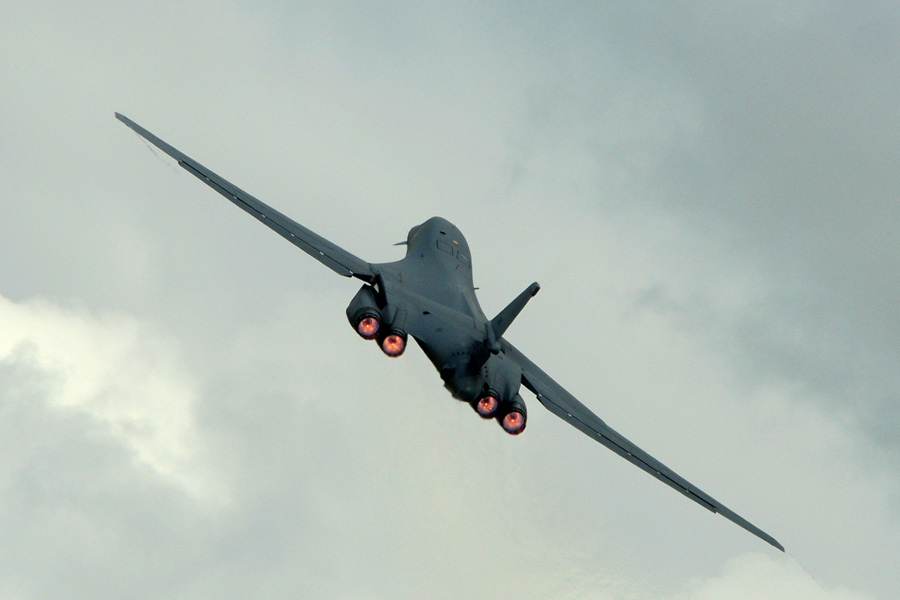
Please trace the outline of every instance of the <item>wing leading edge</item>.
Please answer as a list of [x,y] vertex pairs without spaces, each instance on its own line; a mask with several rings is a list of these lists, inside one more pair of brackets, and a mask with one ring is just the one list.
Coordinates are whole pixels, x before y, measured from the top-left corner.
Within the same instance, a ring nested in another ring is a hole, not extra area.
[[[772,537],[753,525],[677,474],[616,432],[515,348],[503,339],[503,352],[520,366],[524,384],[548,410],[619,455],[711,511],[718,513],[782,551],[784,547]],[[177,161],[182,167],[218,192],[230,201],[311,256],[340,275],[371,281],[376,275],[370,264],[323,238],[214,173],[121,114],[115,113],[115,117],[145,139]]]
[[115,113],[115,117],[145,139],[177,161],[179,165],[218,192],[237,206],[248,213],[305,252],[340,275],[369,281],[375,276],[371,265],[308,229],[234,185],[168,144],[139,125],[119,113]]
[[548,410],[627,460],[709,510],[726,518],[784,552],[784,547],[771,536],[741,517],[658,461],[611,428],[603,421],[514,347],[504,342],[504,353],[521,367],[524,384]]

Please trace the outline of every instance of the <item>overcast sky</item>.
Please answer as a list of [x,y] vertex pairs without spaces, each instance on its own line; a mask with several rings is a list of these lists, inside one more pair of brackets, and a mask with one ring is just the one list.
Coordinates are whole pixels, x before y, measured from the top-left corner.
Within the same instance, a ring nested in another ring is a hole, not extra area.
[[[4,3],[0,28],[0,597],[12,600],[73,598],[568,599],[893,599],[900,586],[900,13],[895,3],[628,3],[588,9],[581,3],[516,3],[434,8],[431,3],[161,2],[151,3]],[[786,545],[785,554],[680,496],[545,411],[529,393],[529,430],[513,439],[450,397],[418,348],[393,361],[352,333],[343,312],[360,283],[336,276],[239,211],[114,119],[121,112],[256,196],[368,261],[397,260],[408,228],[438,214],[454,222],[469,239],[482,306],[491,316],[535,279],[542,287],[506,337],[624,435]]]

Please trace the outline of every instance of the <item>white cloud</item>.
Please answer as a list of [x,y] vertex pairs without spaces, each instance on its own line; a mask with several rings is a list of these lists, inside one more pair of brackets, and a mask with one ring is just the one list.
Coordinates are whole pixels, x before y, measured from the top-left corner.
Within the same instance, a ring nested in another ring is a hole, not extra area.
[[0,365],[25,367],[40,377],[47,394],[47,404],[55,409],[81,412],[102,423],[114,437],[131,450],[137,459],[192,493],[207,496],[213,492],[207,477],[198,475],[193,463],[202,449],[194,430],[192,413],[197,395],[196,384],[180,365],[178,346],[135,318],[119,314],[93,314],[84,307],[65,306],[38,299],[16,302],[0,296]]
[[839,587],[827,589],[815,581],[803,568],[800,564],[788,556],[773,558],[766,554],[752,553],[735,557],[725,564],[720,575],[706,579],[692,582],[684,595],[676,596],[680,600],[868,600],[873,596]]

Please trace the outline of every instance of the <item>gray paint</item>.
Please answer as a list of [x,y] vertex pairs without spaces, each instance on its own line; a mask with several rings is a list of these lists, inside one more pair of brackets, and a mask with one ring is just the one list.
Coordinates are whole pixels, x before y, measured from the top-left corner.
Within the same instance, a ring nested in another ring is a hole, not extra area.
[[376,315],[382,326],[378,339],[383,348],[391,336],[400,337],[404,347],[408,335],[414,338],[440,374],[452,396],[476,406],[480,399],[490,395],[499,398],[499,406],[490,416],[502,423],[508,415],[521,415],[515,434],[523,431],[527,411],[518,391],[523,383],[548,410],[635,465],[711,511],[716,512],[784,552],[782,544],[686,480],[615,431],[501,336],[539,287],[535,282],[492,320],[487,319],[477,300],[473,283],[471,253],[463,234],[444,218],[434,217],[408,231],[406,258],[396,262],[372,264],[357,257],[306,228],[237,187],[117,112],[115,117],[176,160],[179,164],[252,216],[338,274],[366,281],[346,312],[355,329],[363,317]]

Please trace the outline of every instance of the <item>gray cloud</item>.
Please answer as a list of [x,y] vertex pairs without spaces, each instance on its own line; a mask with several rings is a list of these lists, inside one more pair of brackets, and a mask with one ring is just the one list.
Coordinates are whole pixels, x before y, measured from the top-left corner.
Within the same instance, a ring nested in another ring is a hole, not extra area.
[[[692,505],[560,423],[532,401],[528,434],[512,441],[449,398],[420,352],[390,362],[354,337],[341,313],[356,288],[320,268],[142,144],[111,116],[120,110],[228,178],[362,257],[388,261],[410,225],[440,213],[467,232],[484,309],[493,313],[535,278],[544,286],[508,336],[615,427],[693,481],[778,537],[833,598],[888,598],[897,587],[898,499],[896,298],[897,12],[893,7],[750,6],[429,8],[411,5],[272,3],[259,7],[210,2],[199,7],[98,4],[90,9],[9,7],[0,26],[0,98],[0,309],[0,382],[4,501],[0,508],[4,595],[11,597],[486,597],[740,598],[819,594],[791,558],[771,555],[744,532]],[[159,456],[187,451],[178,480],[140,454],[147,439],[157,439]],[[60,401],[84,373],[60,364],[94,369],[77,402]],[[147,438],[176,416],[178,436]],[[217,493],[198,496],[185,479]]]

